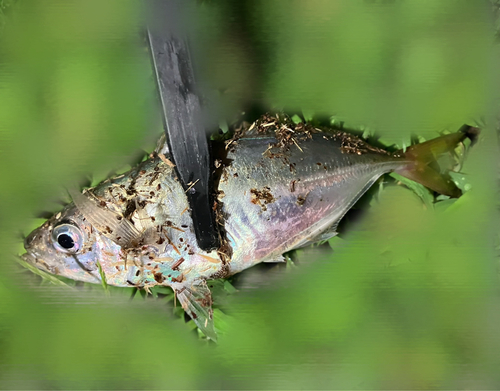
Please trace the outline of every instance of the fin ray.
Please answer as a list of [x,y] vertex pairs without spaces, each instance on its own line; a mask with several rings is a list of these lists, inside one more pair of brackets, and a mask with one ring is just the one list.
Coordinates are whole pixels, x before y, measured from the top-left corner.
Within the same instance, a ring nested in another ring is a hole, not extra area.
[[177,297],[179,300],[183,308],[205,335],[216,342],[217,340],[217,335],[214,328],[211,292],[208,287],[205,280],[201,280],[190,286],[181,286],[175,288]]

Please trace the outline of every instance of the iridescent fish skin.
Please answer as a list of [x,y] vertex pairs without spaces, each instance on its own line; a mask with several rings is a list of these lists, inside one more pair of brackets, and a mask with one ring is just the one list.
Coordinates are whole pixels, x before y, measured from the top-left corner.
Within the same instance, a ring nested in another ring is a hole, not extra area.
[[[211,295],[206,283],[207,279],[225,277],[239,272],[259,262],[279,261],[282,253],[334,235],[336,224],[365,191],[383,174],[392,171],[413,173],[419,163],[409,152],[405,155],[390,154],[345,133],[325,133],[294,135],[285,146],[283,140],[265,135],[248,135],[225,143],[223,163],[219,167],[217,208],[225,230],[224,248],[207,252],[198,247],[185,193],[176,177],[173,166],[163,154],[166,146],[162,143],[151,157],[127,173],[107,180],[95,187],[73,196],[74,201],[29,235],[26,241],[24,259],[37,267],[50,273],[81,281],[101,283],[99,263],[108,284],[115,286],[149,288],[156,285],[170,286],[174,289],[183,307],[207,336],[216,339],[212,318]],[[466,136],[462,134],[450,140],[454,145]],[[454,190],[450,184],[444,184],[449,194]]]
[[275,144],[276,140],[265,138],[245,138],[238,140],[237,145],[227,154],[231,164],[225,168],[219,186],[225,196],[221,199],[224,214],[228,216],[225,223],[225,228],[233,250],[233,257],[229,264],[232,275],[260,262],[276,260],[285,252],[334,235],[336,224],[364,192],[383,174],[406,165],[406,161],[381,151],[366,151],[361,154],[341,152],[342,139],[314,133],[310,139],[300,142],[300,149],[294,145],[284,151]]

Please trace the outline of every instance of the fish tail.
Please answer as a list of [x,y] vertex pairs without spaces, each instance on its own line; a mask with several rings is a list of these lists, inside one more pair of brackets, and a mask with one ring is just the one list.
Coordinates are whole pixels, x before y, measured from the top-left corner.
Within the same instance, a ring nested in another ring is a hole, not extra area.
[[447,172],[441,173],[439,167],[438,158],[444,154],[453,154],[458,144],[469,138],[473,145],[479,135],[480,129],[467,125],[463,125],[457,133],[445,135],[407,148],[406,151],[398,151],[396,154],[403,157],[409,161],[409,163],[395,172],[407,178],[417,182],[439,193],[456,198],[461,195],[461,191],[453,182]]

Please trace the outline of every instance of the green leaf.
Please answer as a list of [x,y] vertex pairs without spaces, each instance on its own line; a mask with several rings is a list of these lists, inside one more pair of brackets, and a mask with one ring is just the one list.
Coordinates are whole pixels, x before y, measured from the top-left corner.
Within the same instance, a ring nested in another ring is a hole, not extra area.
[[229,126],[226,120],[222,119],[219,121],[219,125],[220,131],[221,129],[223,133],[227,133],[229,130]]
[[422,185],[416,182],[406,178],[396,173],[390,173],[391,178],[392,177],[406,186],[416,194],[424,203],[428,208],[432,208],[434,199],[433,195],[429,189]]
[[344,245],[344,240],[342,239],[337,235],[327,241],[331,249],[334,250],[339,247],[343,245]]
[[458,188],[464,192],[465,192],[471,189],[471,184],[469,183],[465,174],[457,172],[449,172],[449,174],[453,181],[457,186]]
[[108,289],[107,279],[105,274],[99,261],[100,260],[96,260],[96,262],[99,272],[101,279],[101,284],[107,296],[111,295]]
[[227,280],[225,281],[224,282],[224,290],[229,294],[233,294],[237,292],[237,289]]
[[227,332],[228,328],[228,318],[231,318],[230,317],[219,309],[214,307],[213,312],[214,326],[216,331],[218,335],[222,335]]
[[302,112],[304,118],[306,122],[312,122],[314,118],[314,111],[305,109],[303,109]]
[[224,280],[220,279],[215,279],[217,280],[211,280],[207,281],[207,284],[211,292],[215,302],[217,297],[223,297],[227,295],[227,293],[224,288]]
[[173,297],[173,291],[170,287],[159,285],[157,285],[149,289],[151,292],[155,292],[156,294],[155,298],[159,294],[170,296],[171,294]]
[[449,208],[451,206],[457,201],[457,199],[453,199],[449,198],[450,199],[440,201],[435,203],[434,205],[434,209],[438,212],[443,212]]
[[302,123],[302,119],[296,114],[294,114],[291,118],[292,121],[296,124]]

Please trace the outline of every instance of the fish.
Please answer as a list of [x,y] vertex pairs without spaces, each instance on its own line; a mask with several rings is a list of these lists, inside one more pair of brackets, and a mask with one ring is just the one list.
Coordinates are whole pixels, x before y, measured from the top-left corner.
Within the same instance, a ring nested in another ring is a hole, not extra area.
[[126,173],[107,179],[94,187],[80,191],[70,190],[73,201],[26,237],[23,260],[45,272],[79,281],[123,287],[135,287],[148,290],[157,285],[171,287],[183,308],[205,335],[212,340],[218,340],[213,321],[212,299],[207,280],[229,277],[262,262],[284,262],[283,253],[336,236],[338,222],[366,191],[385,173],[395,172],[449,197],[459,197],[461,192],[446,173],[441,173],[436,164],[439,156],[453,151],[465,139],[476,140],[479,129],[465,125],[458,131],[393,153],[372,145],[362,139],[342,130],[313,127],[305,123],[296,124],[283,115],[265,115],[250,125],[239,127],[231,138],[213,143],[214,157],[214,208],[220,229],[221,247],[205,252],[197,244],[187,198],[168,154],[168,147],[163,135],[150,157]]

